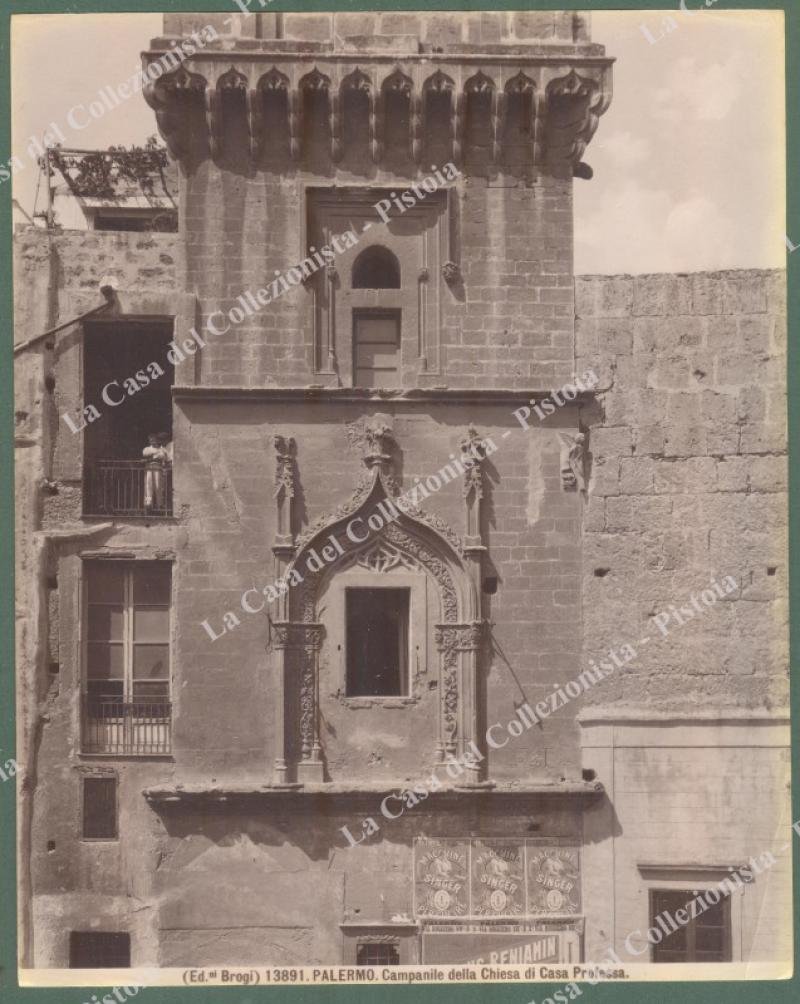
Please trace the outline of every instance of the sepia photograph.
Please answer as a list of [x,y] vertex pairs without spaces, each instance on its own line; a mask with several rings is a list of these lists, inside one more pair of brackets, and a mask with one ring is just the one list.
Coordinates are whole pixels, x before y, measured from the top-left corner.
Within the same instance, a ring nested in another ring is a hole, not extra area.
[[62,987],[64,1004],[124,1002],[153,988],[243,987],[360,986],[515,984],[517,1004],[565,1004],[608,982],[771,980],[773,1000],[790,1000],[794,942],[792,857],[800,844],[791,793],[787,267],[800,242],[787,218],[786,16],[782,9],[727,10],[708,0],[679,0],[671,10],[431,9],[298,9],[270,0],[221,0],[214,11],[11,13],[11,147],[0,166],[13,252],[15,682],[11,747],[0,752],[0,787],[16,805],[16,918],[9,902],[4,941],[16,945],[19,988]]

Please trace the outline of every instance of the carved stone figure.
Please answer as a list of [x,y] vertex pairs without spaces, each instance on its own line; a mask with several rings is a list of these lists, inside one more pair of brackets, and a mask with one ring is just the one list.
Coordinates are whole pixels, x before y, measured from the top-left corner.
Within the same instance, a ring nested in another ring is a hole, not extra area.
[[571,434],[559,432],[559,437],[561,441],[561,460],[560,467],[562,486],[567,490],[576,489],[580,492],[585,492],[585,437],[584,433]]

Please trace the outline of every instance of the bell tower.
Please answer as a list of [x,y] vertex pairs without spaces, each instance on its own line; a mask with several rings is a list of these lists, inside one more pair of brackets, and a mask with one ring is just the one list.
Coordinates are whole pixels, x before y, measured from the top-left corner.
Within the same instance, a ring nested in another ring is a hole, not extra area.
[[[155,111],[159,129],[182,170],[181,216],[185,233],[184,279],[201,321],[285,274],[292,285],[268,310],[235,323],[235,335],[209,341],[192,379],[210,385],[354,386],[375,380],[378,369],[393,388],[555,386],[572,376],[573,344],[572,241],[572,183],[592,176],[584,153],[611,98],[611,59],[589,39],[588,15],[566,12],[467,14],[384,13],[165,15],[165,32],[144,55],[147,100]],[[394,259],[394,279],[387,273],[370,292],[352,271],[369,253]],[[294,283],[293,267],[302,263],[302,282]],[[347,246],[330,241],[349,233]],[[374,289],[385,290],[377,307]]]

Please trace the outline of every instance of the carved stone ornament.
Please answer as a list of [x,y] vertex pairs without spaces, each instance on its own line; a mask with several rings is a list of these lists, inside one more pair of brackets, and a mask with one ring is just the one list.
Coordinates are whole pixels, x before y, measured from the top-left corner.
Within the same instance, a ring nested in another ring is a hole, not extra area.
[[390,460],[394,442],[391,426],[385,420],[377,419],[366,424],[364,429],[365,445],[364,462],[369,469],[379,464],[385,464]]
[[321,647],[324,629],[321,624],[310,622],[299,622],[273,621],[270,626],[271,634],[270,639],[273,648],[280,649],[290,648],[317,651]]
[[300,86],[301,90],[312,93],[328,92],[330,85],[330,78],[321,72],[315,67],[312,72],[305,75],[300,81]]
[[[242,52],[241,63],[231,63],[233,53],[218,51],[219,58],[207,61],[204,76],[181,67],[143,85],[144,96],[156,111],[159,129],[177,158],[189,157],[206,137],[215,149],[224,133],[222,119],[232,111],[217,100],[224,92],[246,95],[250,153],[263,152],[266,127],[276,115],[289,137],[289,157],[297,161],[311,149],[303,140],[310,125],[303,119],[315,106],[315,97],[327,106],[332,164],[343,156],[349,115],[363,115],[363,105],[348,99],[355,93],[366,95],[370,154],[376,164],[384,158],[389,131],[405,132],[409,150],[419,163],[431,135],[431,100],[449,107],[447,129],[454,159],[468,165],[465,147],[476,144],[486,153],[488,138],[492,161],[498,165],[515,95],[526,95],[533,99],[525,129],[529,134],[535,166],[554,171],[559,178],[581,164],[583,154],[612,98],[611,58],[555,53],[524,61],[524,66],[490,74],[481,69],[462,82],[429,65],[430,55],[422,53],[400,65],[374,64],[368,73],[358,67],[342,79],[338,53],[316,53],[311,71],[296,80],[291,52],[277,53],[272,57],[286,72],[274,65],[254,82],[249,54]],[[488,108],[491,135],[477,139],[467,127],[474,101]],[[186,94],[205,100],[208,136],[200,137]],[[390,98],[402,97],[408,105],[407,114],[395,115]],[[157,62],[165,53],[148,52],[144,66]],[[286,97],[280,101],[272,100],[279,91]]]
[[445,281],[448,285],[452,285],[458,282],[461,276],[459,265],[452,261],[447,261],[443,263],[441,268],[443,277]]
[[[437,755],[446,758],[456,756],[461,727],[462,706],[468,709],[474,684],[482,627],[480,623],[462,623],[466,611],[477,609],[471,573],[464,563],[465,550],[456,534],[440,520],[417,510],[413,489],[400,496],[395,480],[386,472],[384,460],[394,445],[391,426],[384,416],[376,415],[365,426],[361,437],[367,468],[351,499],[320,519],[302,536],[286,575],[298,574],[296,586],[288,592],[289,607],[284,621],[272,625],[273,648],[279,650],[283,674],[292,674],[298,682],[294,721],[298,740],[298,779],[320,781],[323,775],[324,751],[320,736],[319,667],[323,628],[318,622],[321,596],[330,577],[357,566],[379,576],[398,568],[427,573],[439,598],[440,623],[436,625],[436,639],[439,652],[439,702]],[[371,534],[366,541],[347,534],[347,522],[357,515],[370,519]],[[337,558],[324,563],[319,561],[318,548],[335,539]],[[312,549],[317,550],[317,561],[308,560]],[[380,524],[374,526],[374,516],[380,516]]]
[[282,490],[287,498],[293,498],[295,494],[295,482],[293,458],[295,443],[294,438],[277,435],[273,439],[276,455],[275,488],[274,497],[278,497]]
[[479,70],[476,74],[469,78],[464,85],[465,93],[484,94],[492,92],[495,88],[494,82],[489,77]]
[[384,573],[398,567],[417,572],[420,568],[419,562],[413,557],[384,542],[380,542],[366,551],[358,554],[349,562],[348,566],[356,565],[367,570]]
[[574,434],[558,433],[561,440],[561,453],[560,468],[562,487],[567,490],[577,490],[585,493],[585,435],[581,433]]
[[384,81],[383,88],[385,92],[410,95],[412,91],[413,85],[411,78],[406,75],[398,68]]
[[455,88],[454,80],[439,69],[429,78],[425,82],[425,89],[439,94],[448,93],[452,93]]
[[354,71],[344,78],[341,85],[342,92],[360,92],[369,94],[372,89],[372,84],[370,79],[360,68],[356,68]]
[[467,431],[467,435],[460,443],[461,455],[461,462],[465,469],[463,493],[466,498],[473,492],[476,500],[483,499],[483,482],[482,463],[486,456],[482,440],[474,426],[470,425]]
[[[388,543],[388,549],[377,553],[367,551],[367,559],[372,570],[376,570],[375,563],[384,565],[389,560],[394,560],[394,553],[399,552],[401,556],[398,560],[410,568],[424,568],[437,583],[440,594],[442,614],[444,622],[455,622],[458,618],[458,598],[453,578],[447,563],[437,555],[415,534],[406,530],[395,522],[388,522],[380,532],[380,542],[384,546]],[[299,619],[308,623],[313,622],[316,615],[317,599],[327,568],[313,571],[303,568],[304,580],[293,593],[299,598]],[[338,537],[346,556],[356,552],[350,561],[345,560],[338,567],[342,570],[354,561],[358,561],[362,548],[350,541],[345,534]]]

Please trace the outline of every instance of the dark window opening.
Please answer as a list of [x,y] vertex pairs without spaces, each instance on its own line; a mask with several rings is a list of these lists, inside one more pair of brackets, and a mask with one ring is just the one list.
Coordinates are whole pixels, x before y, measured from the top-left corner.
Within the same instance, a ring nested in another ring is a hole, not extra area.
[[119,213],[96,213],[94,217],[94,229],[104,231],[149,232],[178,232],[178,217],[177,212],[169,210],[155,214],[143,213],[133,213],[129,214]]
[[[384,134],[385,148],[384,155],[387,160],[401,160],[407,158],[411,152],[410,143],[411,131],[410,127],[411,113],[411,103],[410,88],[406,89],[401,81],[396,78],[383,90],[384,114]],[[390,86],[393,82],[397,87]]]
[[408,691],[409,590],[394,588],[348,588],[346,592],[346,635],[347,675],[346,688],[348,696],[404,696]]
[[316,78],[314,82],[309,81],[307,86],[301,85],[302,116],[301,121],[304,155],[309,163],[319,165],[328,163],[330,156],[330,99],[327,87],[322,86]]
[[465,98],[466,103],[465,114],[465,144],[470,157],[477,158],[486,157],[490,154],[493,137],[492,106],[493,96],[491,91],[487,89],[468,91]]
[[432,164],[441,164],[450,159],[452,148],[452,126],[453,116],[452,111],[453,91],[445,89],[439,91],[431,89],[426,92],[425,99],[425,123],[426,161]]
[[354,262],[352,270],[352,289],[399,289],[401,284],[401,277],[399,261],[391,251],[384,247],[377,245],[368,248],[361,252]]
[[167,357],[172,331],[172,323],[149,324],[131,322],[116,324],[87,324],[84,334],[84,406],[93,405],[101,415],[93,421],[84,420],[84,514],[93,516],[122,515],[133,517],[166,516],[172,513],[172,389],[175,369]]
[[130,937],[129,933],[105,932],[74,932],[70,933],[70,968],[130,968]]
[[347,88],[342,93],[343,159],[347,162],[353,162],[356,171],[364,172],[367,158],[371,160],[370,141],[370,100],[368,91],[356,88]]
[[504,140],[506,159],[509,164],[520,166],[531,164],[533,158],[532,135],[532,125],[534,118],[532,90],[516,90],[506,93],[506,107]]
[[[703,902],[698,902],[696,916],[691,918],[691,909],[686,905],[698,897],[704,897],[704,890],[657,890],[651,890],[650,901],[651,915],[650,922],[652,926],[660,928],[656,921],[657,916],[667,913],[673,918],[672,923],[665,917],[665,925],[670,928],[677,924],[677,929],[665,936],[659,944],[653,945],[652,956],[654,962],[678,963],[685,962],[727,962],[731,960],[731,940],[730,897],[723,895],[717,904],[712,905],[710,900],[705,900],[709,905],[705,908]],[[681,910],[690,915],[689,923],[681,924],[675,914]]]
[[399,386],[400,368],[401,319],[400,311],[354,311],[353,357],[354,387],[365,387],[395,388]]
[[117,839],[117,782],[116,777],[87,777],[83,779],[83,825],[82,834],[84,839]]
[[391,965],[400,965],[399,946],[397,942],[386,943],[376,942],[358,942],[357,949],[356,964],[366,966]]

